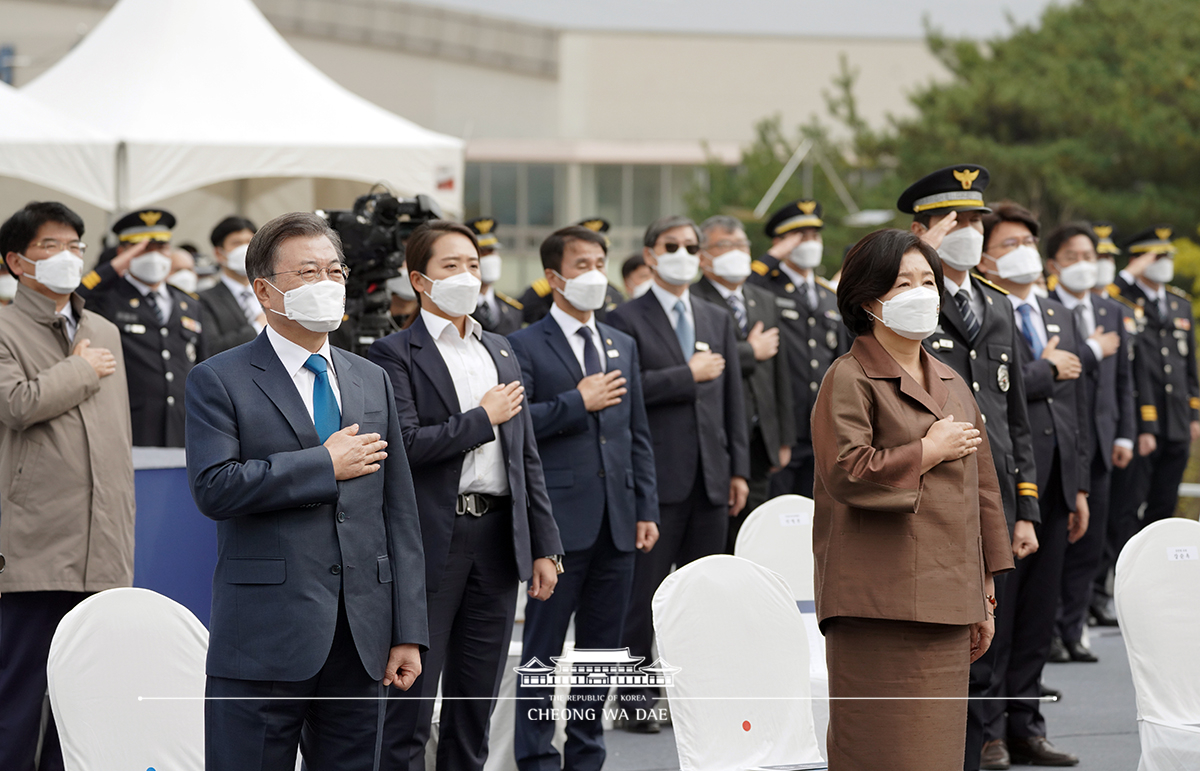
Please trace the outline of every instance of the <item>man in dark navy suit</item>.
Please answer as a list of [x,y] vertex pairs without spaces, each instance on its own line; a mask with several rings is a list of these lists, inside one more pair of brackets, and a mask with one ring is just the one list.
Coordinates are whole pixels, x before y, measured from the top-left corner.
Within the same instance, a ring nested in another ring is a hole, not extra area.
[[1088,336],[1082,351],[1085,384],[1093,427],[1092,463],[1090,468],[1089,523],[1086,535],[1066,549],[1061,588],[1061,603],[1050,661],[1095,662],[1097,658],[1080,639],[1091,599],[1092,582],[1105,546],[1110,500],[1110,486],[1113,470],[1126,468],[1132,460],[1136,430],[1132,379],[1131,342],[1125,323],[1124,306],[1104,294],[1093,294],[1098,274],[1098,241],[1089,223],[1073,223],[1060,226],[1049,234],[1046,244],[1047,267],[1054,276],[1055,286],[1051,294],[1072,313],[1081,334]]
[[[634,573],[635,551],[649,552],[657,539],[659,517],[652,441],[644,407],[636,343],[628,335],[595,320],[594,311],[605,302],[606,241],[601,234],[579,225],[555,231],[541,246],[542,263],[555,299],[548,316],[508,338],[519,360],[549,494],[565,550],[564,569],[553,596],[544,602],[526,605],[522,660],[549,663],[562,652],[572,614],[575,618],[575,649],[618,649]],[[573,687],[566,708],[580,708],[569,717],[563,759],[552,745],[555,721],[537,716],[552,707],[553,687],[536,688],[518,685],[517,697],[540,699],[519,702],[516,711],[515,755],[520,771],[599,771],[606,757],[600,708],[608,689]]]
[[984,247],[980,268],[1007,291],[1021,338],[1017,356],[1022,369],[1036,466],[1041,521],[1038,527],[1038,551],[1019,561],[1007,588],[1008,599],[996,612],[1006,618],[995,626],[1012,639],[1002,641],[995,667],[1004,674],[1004,701],[990,701],[991,713],[985,717],[984,741],[1003,743],[1013,764],[1074,765],[1079,762],[1075,755],[1058,750],[1048,741],[1045,721],[1039,710],[1039,681],[1048,656],[1056,620],[1063,561],[1068,543],[1078,541],[1087,530],[1091,459],[1091,424],[1081,356],[1086,338],[1077,331],[1073,314],[1056,300],[1036,296],[1032,286],[1042,274],[1042,261],[1037,249],[1038,222],[1028,210],[1004,201],[983,217]]
[[[650,660],[653,637],[651,602],[654,593],[673,567],[725,550],[729,517],[737,515],[746,504],[750,466],[737,338],[727,310],[690,295],[688,288],[699,269],[700,234],[694,222],[682,216],[666,216],[649,225],[644,238],[643,258],[656,274],[650,292],[620,306],[608,316],[609,323],[633,337],[637,345],[647,415],[653,439],[660,511],[660,540],[653,551],[636,555],[634,584],[622,642],[632,654]],[[622,690],[623,705],[632,720],[629,731],[659,731],[658,722],[646,714],[658,695],[657,688]]]
[[383,686],[409,687],[420,672],[419,651],[428,641],[421,535],[415,496],[389,380],[379,366],[328,345],[327,332],[341,323],[345,280],[338,236],[313,214],[295,213],[275,218],[256,234],[247,254],[247,270],[269,324],[258,338],[193,367],[186,384],[188,477],[198,509],[218,522],[218,560],[214,576],[205,704],[206,770],[294,770],[298,744],[310,770],[376,769],[383,714]]
[[480,291],[479,250],[472,230],[456,223],[435,219],[416,228],[406,244],[406,262],[422,308],[410,327],[375,342],[367,354],[391,376],[406,450],[414,475],[426,560],[430,639],[421,677],[408,694],[392,694],[388,708],[381,771],[423,771],[440,674],[442,696],[437,754],[438,771],[481,771],[488,756],[488,725],[507,659],[520,581],[530,580],[529,596],[540,602],[550,598],[562,566],[563,550],[547,494],[533,427],[525,402],[520,366],[506,338],[484,331],[471,314]]

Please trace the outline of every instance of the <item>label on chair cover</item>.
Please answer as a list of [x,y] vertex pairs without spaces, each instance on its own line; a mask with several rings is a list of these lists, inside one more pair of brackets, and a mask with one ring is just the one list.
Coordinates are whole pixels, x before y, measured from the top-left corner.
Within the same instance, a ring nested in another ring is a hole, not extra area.
[[1169,561],[1194,560],[1200,559],[1200,551],[1197,546],[1177,546],[1167,548],[1167,557]]
[[808,523],[808,519],[804,513],[789,512],[780,514],[780,526],[806,526]]

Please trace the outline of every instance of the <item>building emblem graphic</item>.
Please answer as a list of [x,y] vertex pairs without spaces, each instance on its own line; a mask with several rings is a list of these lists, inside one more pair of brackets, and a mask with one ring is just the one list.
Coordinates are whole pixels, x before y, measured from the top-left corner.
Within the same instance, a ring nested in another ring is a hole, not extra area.
[[551,657],[552,665],[545,664],[535,657],[518,667],[514,667],[522,686],[553,686],[564,685],[594,687],[617,686],[657,686],[672,687],[673,676],[681,670],[658,658],[650,665],[638,666],[645,658],[631,656],[628,648],[615,649],[575,649],[572,656]]

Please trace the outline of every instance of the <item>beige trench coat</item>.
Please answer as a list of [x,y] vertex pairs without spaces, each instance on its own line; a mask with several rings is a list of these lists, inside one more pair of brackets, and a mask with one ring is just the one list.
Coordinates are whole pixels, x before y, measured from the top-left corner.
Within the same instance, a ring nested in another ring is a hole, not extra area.
[[116,326],[94,313],[85,311],[78,295],[70,299],[79,324],[74,340],[90,339],[92,346],[111,349],[117,360],[116,373],[101,379],[82,357],[72,355],[62,318],[55,315],[53,301],[21,285],[12,304],[0,309],[0,552],[7,558],[7,567],[0,575],[0,593],[49,590],[90,592],[132,585],[135,505],[130,414],[120,336]]

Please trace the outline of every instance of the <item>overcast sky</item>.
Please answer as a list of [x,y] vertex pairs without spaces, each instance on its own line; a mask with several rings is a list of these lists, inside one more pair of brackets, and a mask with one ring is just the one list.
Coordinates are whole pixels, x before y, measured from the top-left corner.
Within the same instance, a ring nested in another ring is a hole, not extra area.
[[[695,32],[699,31],[822,36],[922,37],[922,15],[929,15],[935,26],[948,34],[987,38],[1006,33],[1010,27],[1005,14],[1010,14],[1020,23],[1035,22],[1050,0],[790,0],[416,0],[423,4],[445,6],[562,28]],[[1055,0],[1061,5],[1071,0]]]

